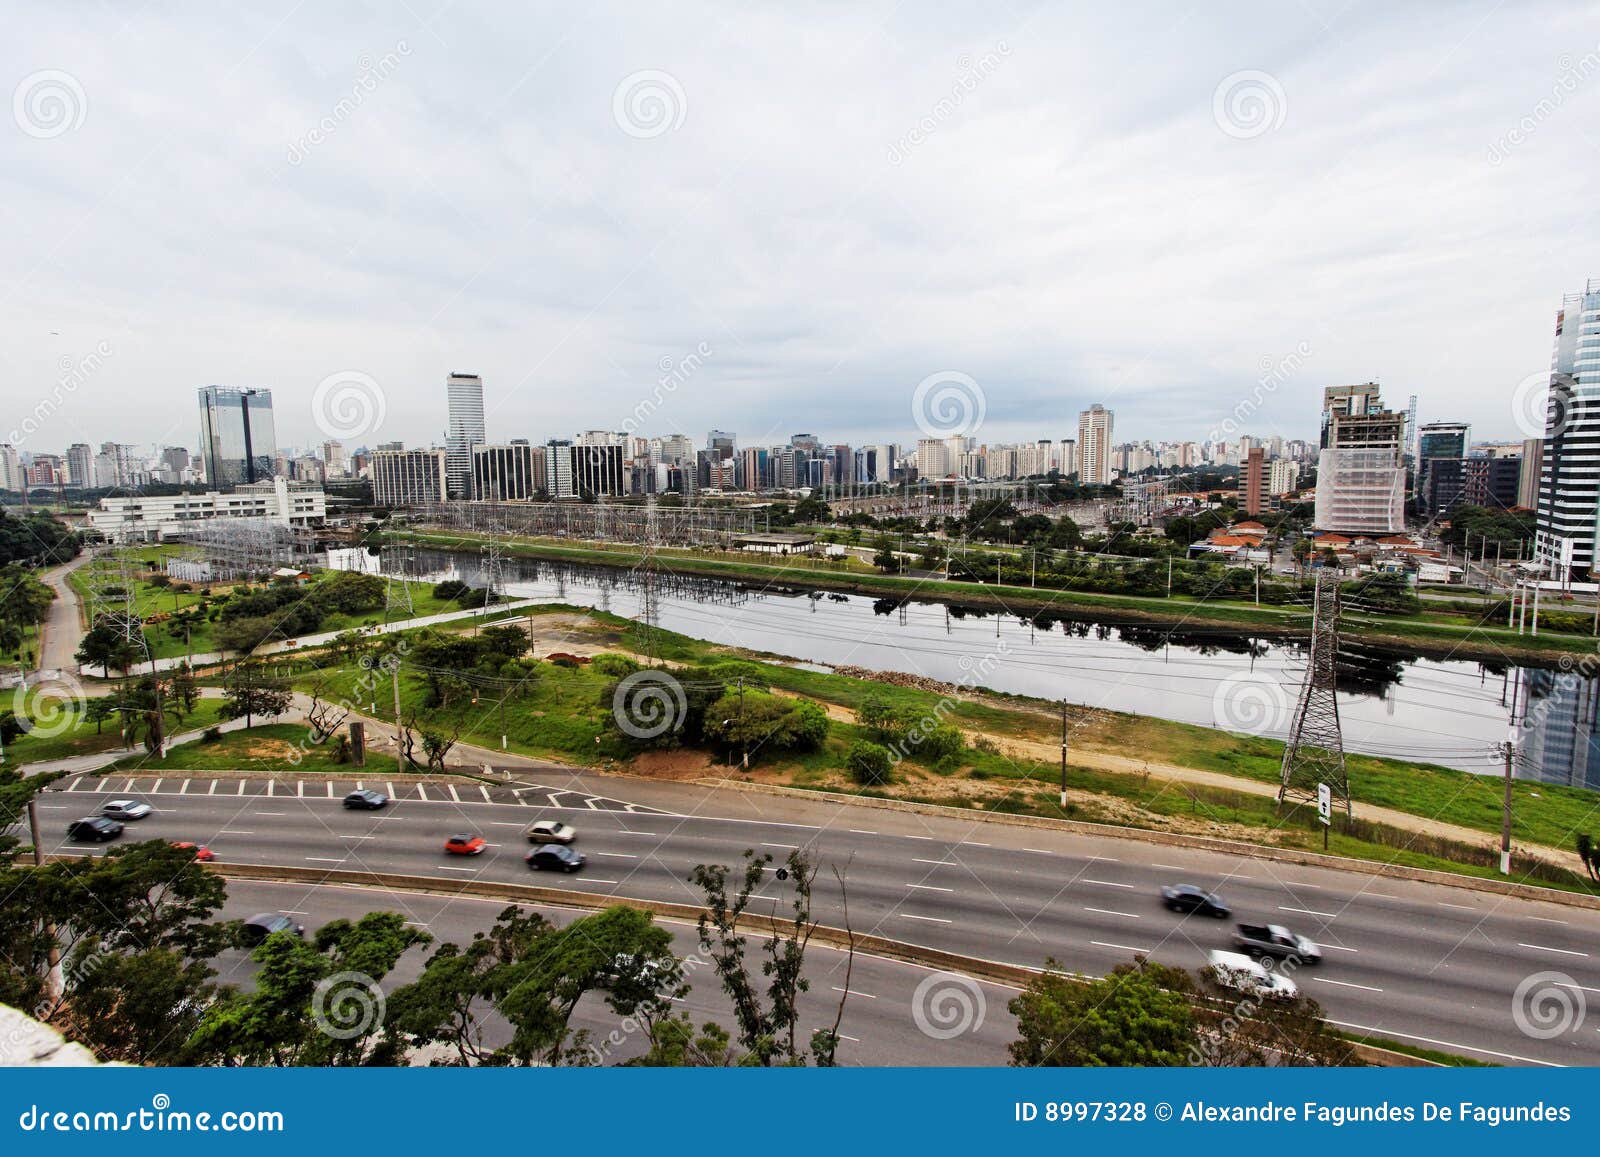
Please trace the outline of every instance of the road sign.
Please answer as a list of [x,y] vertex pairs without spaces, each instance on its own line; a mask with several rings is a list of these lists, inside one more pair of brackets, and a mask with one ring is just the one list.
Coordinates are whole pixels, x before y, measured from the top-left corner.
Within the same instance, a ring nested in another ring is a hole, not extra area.
[[1332,799],[1330,786],[1326,783],[1318,783],[1318,812],[1320,821],[1325,825],[1331,824]]

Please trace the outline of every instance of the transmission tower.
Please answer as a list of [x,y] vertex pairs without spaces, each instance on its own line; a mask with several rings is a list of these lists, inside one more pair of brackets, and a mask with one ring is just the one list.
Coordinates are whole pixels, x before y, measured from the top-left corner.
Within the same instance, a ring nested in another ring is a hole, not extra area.
[[1307,669],[1283,757],[1278,800],[1317,800],[1318,784],[1327,784],[1334,798],[1342,801],[1348,816],[1351,808],[1336,693],[1337,633],[1339,612],[1338,573],[1325,567],[1316,575],[1311,646]]
[[642,580],[642,594],[639,620],[643,628],[643,650],[652,662],[657,662],[656,634],[658,614],[658,607],[656,587],[656,553],[659,532],[657,507],[653,493],[647,498],[645,531],[641,547],[641,556],[634,570]]
[[90,627],[105,626],[122,636],[126,645],[125,652],[136,653],[145,661],[150,661],[150,653],[141,618],[137,615],[137,589],[141,577],[135,560],[126,548],[112,544],[95,549],[85,570],[85,584],[88,596],[88,623]]

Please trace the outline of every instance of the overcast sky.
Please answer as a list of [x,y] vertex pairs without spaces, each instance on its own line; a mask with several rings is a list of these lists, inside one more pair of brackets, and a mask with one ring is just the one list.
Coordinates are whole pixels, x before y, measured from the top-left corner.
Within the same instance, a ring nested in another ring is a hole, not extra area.
[[[280,445],[435,440],[445,427],[443,380],[454,369],[483,375],[491,441],[620,428],[701,438],[713,426],[760,445],[802,431],[852,443],[917,437],[916,387],[930,375],[982,399],[981,441],[1075,435],[1077,410],[1096,400],[1115,410],[1117,438],[1204,438],[1248,398],[1247,432],[1313,436],[1321,387],[1376,378],[1396,408],[1417,393],[1422,420],[1467,419],[1480,439],[1522,437],[1512,392],[1547,367],[1559,298],[1599,273],[1600,11],[1590,4],[1442,4],[1086,5],[870,3],[760,6],[391,4],[129,5],[52,0],[11,9],[0,65],[13,114],[0,122],[0,433],[34,452],[105,440],[195,444],[195,387],[210,383],[273,389]],[[662,367],[688,360],[683,382],[661,390]],[[90,366],[63,390],[64,366]]]

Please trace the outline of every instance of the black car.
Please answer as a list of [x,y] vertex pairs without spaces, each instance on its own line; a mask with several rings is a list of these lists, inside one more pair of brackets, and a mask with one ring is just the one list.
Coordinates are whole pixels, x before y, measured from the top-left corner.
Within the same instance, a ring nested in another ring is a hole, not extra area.
[[545,844],[530,850],[525,857],[525,861],[531,870],[558,870],[568,872],[575,872],[582,868],[585,862],[584,856],[569,846],[560,844]]
[[73,822],[68,826],[67,833],[70,839],[79,842],[107,842],[118,838],[125,828],[121,822],[103,817],[87,817]]
[[371,789],[358,789],[351,792],[344,797],[343,806],[348,809],[365,810],[374,810],[381,809],[389,803],[389,796]]
[[1167,908],[1184,913],[1196,913],[1222,919],[1231,915],[1231,908],[1218,894],[1208,892],[1194,885],[1181,884],[1173,886],[1164,886],[1161,890],[1163,902]]
[[267,912],[254,915],[243,922],[241,930],[241,939],[246,946],[254,947],[260,944],[269,936],[278,932],[290,931],[302,936],[305,928],[282,913]]

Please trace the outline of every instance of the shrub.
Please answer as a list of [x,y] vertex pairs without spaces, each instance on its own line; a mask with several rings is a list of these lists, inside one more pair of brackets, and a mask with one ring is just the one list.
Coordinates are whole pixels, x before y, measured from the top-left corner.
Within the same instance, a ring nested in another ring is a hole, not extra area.
[[445,580],[435,585],[432,592],[435,598],[441,600],[456,601],[468,588],[467,584],[459,580]]
[[593,657],[590,667],[595,671],[610,678],[622,678],[641,669],[640,664],[628,656],[612,653],[603,653]]
[[888,749],[878,744],[865,741],[858,741],[852,745],[846,753],[845,764],[856,783],[865,786],[874,786],[889,783],[891,778],[892,762]]
[[220,729],[214,726],[205,729],[202,733],[200,742],[204,744],[209,744],[218,742],[222,739]]

